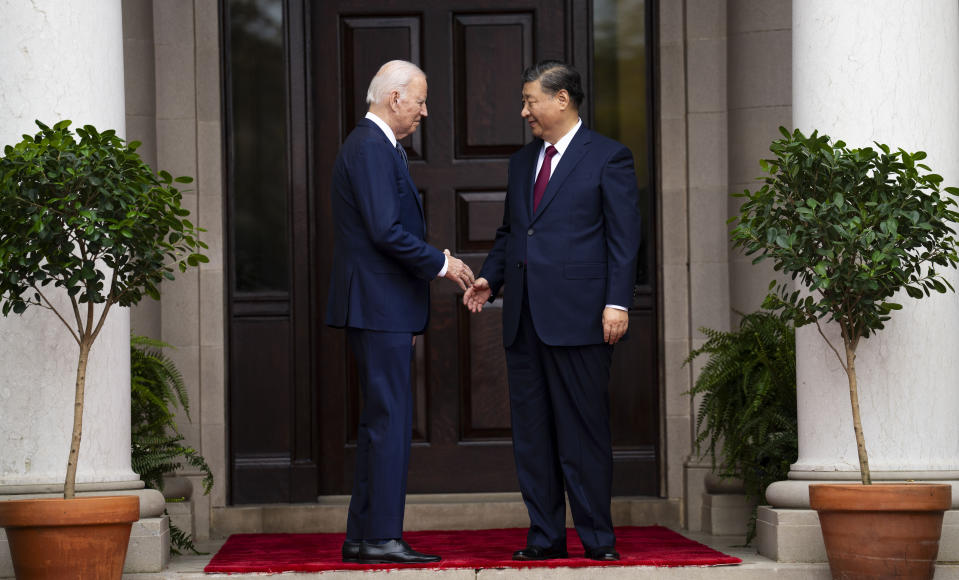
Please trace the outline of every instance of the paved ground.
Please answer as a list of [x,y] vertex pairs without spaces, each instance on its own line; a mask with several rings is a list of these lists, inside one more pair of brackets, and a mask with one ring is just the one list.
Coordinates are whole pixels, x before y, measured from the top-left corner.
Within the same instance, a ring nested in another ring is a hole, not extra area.
[[[728,537],[716,537],[679,531],[686,536],[723,552],[743,559],[743,564],[734,566],[665,568],[651,567],[547,568],[522,569],[440,570],[345,571],[306,573],[260,574],[203,574],[203,569],[223,541],[211,542],[200,547],[212,554],[205,556],[176,556],[166,571],[158,573],[124,575],[125,580],[202,580],[225,579],[233,580],[262,579],[274,576],[279,580],[299,580],[309,578],[327,580],[417,580],[423,579],[458,580],[519,580],[523,579],[574,580],[774,580],[829,580],[827,564],[788,564],[774,562],[757,554],[754,548],[740,546],[742,538]],[[959,580],[959,564],[938,566],[934,580]]]

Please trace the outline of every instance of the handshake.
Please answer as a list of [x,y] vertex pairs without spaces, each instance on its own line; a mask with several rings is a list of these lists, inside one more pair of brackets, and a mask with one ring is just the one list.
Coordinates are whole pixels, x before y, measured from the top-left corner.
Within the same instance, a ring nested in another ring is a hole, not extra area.
[[485,278],[475,278],[471,269],[461,260],[453,256],[448,249],[444,249],[444,253],[447,257],[448,265],[445,277],[459,285],[465,291],[463,302],[471,312],[476,313],[481,312],[484,304],[490,299],[491,289],[488,282]]

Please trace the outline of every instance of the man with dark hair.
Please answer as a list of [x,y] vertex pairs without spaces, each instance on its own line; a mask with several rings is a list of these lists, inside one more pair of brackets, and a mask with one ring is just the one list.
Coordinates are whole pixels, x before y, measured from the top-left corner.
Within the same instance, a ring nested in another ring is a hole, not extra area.
[[511,157],[503,222],[479,276],[464,296],[464,305],[477,313],[504,288],[503,335],[507,358],[514,451],[520,486],[531,519],[526,546],[512,555],[516,560],[538,560],[567,557],[564,490],[568,497],[575,526],[588,558],[618,561],[611,518],[612,458],[608,387],[613,346],[626,334],[640,240],[638,190],[631,152],[625,146],[583,127],[578,111],[584,97],[579,72],[560,61],[542,61],[524,72],[522,117],[528,122],[535,139]]

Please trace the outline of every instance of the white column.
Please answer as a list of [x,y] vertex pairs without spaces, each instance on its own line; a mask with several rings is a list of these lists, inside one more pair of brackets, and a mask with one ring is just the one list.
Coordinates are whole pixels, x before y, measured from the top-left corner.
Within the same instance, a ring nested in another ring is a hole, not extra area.
[[[959,185],[959,5],[953,0],[924,0],[912,3],[895,0],[804,0],[793,2],[793,124],[805,133],[816,130],[855,147],[872,145],[874,141],[910,151],[927,151],[927,164],[944,177],[946,185]],[[959,382],[959,297],[951,293],[915,301],[904,294],[895,298],[903,306],[877,335],[860,343],[856,360],[863,427],[873,480],[917,480],[951,482],[959,480]],[[799,431],[799,456],[786,481],[773,483],[765,492],[770,507],[760,507],[756,518],[759,553],[781,561],[825,561],[825,552],[816,513],[809,509],[808,486],[814,482],[859,480],[859,473],[847,379],[839,363],[813,325],[797,330],[797,379]],[[959,511],[947,511],[938,559],[951,561],[959,557]],[[843,345],[834,324],[823,329],[841,351]],[[954,271],[947,275],[955,287],[959,278]],[[954,493],[953,507],[959,506],[959,494]]]
[[[20,141],[22,134],[36,133],[35,118],[49,125],[63,119],[72,119],[74,127],[91,124],[102,130],[111,128],[125,134],[121,0],[93,0],[75,3],[55,0],[0,0],[0,147]],[[33,307],[21,316],[0,317],[0,495],[62,490],[72,427],[74,388],[78,348],[61,322],[51,312]],[[92,350],[88,369],[83,434],[77,476],[78,489],[135,489],[143,486],[130,466],[130,411],[129,310],[115,307]]]
[[[959,185],[959,7],[955,1],[939,0],[906,3],[889,0],[807,0],[793,3],[793,125],[808,134],[814,129],[854,146],[869,146],[875,141],[911,151],[922,150],[930,154],[926,163],[945,178],[946,185]],[[959,340],[959,298],[953,293],[914,301],[903,293],[895,298],[904,306],[880,332],[859,345],[857,362],[863,429],[874,480],[959,480]],[[809,507],[805,488],[811,480],[857,480],[859,473],[846,376],[839,363],[813,325],[797,331],[797,377],[799,425],[799,459],[792,467],[789,482],[779,482],[766,491],[769,502],[778,507]],[[843,350],[836,326],[826,326],[826,335]],[[947,277],[956,285],[959,277],[951,270]]]

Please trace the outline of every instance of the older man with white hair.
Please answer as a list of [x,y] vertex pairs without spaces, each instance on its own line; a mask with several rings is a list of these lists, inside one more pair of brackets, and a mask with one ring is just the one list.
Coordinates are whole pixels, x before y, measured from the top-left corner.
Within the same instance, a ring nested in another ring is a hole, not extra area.
[[399,140],[414,132],[426,113],[427,84],[424,72],[411,62],[395,60],[384,64],[371,81],[367,96],[369,111],[344,142],[336,160],[332,182],[332,209],[336,231],[326,324],[346,330],[348,342],[357,362],[364,407],[360,418],[353,488],[342,555],[344,562],[369,563],[420,563],[440,561],[439,557],[416,552],[401,539],[412,426],[411,362],[416,335],[424,333],[429,317],[429,281],[437,277],[449,278],[465,290],[473,283],[473,273],[462,261],[427,244],[422,202],[408,171],[407,156]]

